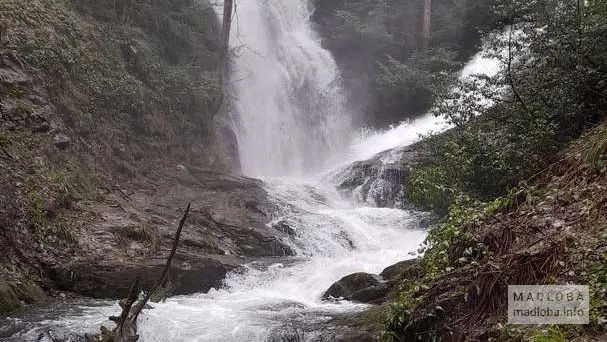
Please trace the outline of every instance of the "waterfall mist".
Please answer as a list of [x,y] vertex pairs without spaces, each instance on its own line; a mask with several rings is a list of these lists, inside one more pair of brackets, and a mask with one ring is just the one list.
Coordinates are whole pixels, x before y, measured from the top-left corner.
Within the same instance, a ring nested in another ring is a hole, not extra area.
[[293,176],[313,173],[323,166],[330,156],[345,148],[351,139],[352,131],[350,114],[345,111],[345,99],[337,65],[329,52],[321,47],[319,38],[311,28],[310,17],[313,10],[307,0],[240,0],[237,5],[232,27],[230,47],[232,52],[229,81],[231,90],[229,96],[230,110],[235,122],[242,172],[249,176]]

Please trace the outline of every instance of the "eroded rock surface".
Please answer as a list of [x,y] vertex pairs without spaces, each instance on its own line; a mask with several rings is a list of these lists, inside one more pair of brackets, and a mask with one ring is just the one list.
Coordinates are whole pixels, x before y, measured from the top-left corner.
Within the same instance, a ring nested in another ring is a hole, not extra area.
[[186,203],[192,203],[192,209],[184,227],[177,254],[170,272],[173,294],[188,294],[220,287],[226,273],[255,258],[290,255],[294,253],[287,244],[288,234],[274,228],[269,223],[274,206],[259,182],[248,178],[224,175],[213,172],[184,167],[169,184],[132,191],[118,189],[111,191],[101,205],[95,204],[85,209],[91,213],[88,224],[91,228],[79,237],[80,247],[84,252],[64,263],[49,266],[49,275],[63,289],[94,297],[122,297],[133,279],[140,275],[144,288],[152,285],[160,273],[173,242],[173,236]]
[[425,163],[429,160],[429,153],[426,147],[422,142],[382,152],[367,160],[355,162],[340,172],[333,176],[333,180],[341,191],[347,195],[369,204],[379,207],[402,208],[408,208],[406,186],[412,167]]
[[[0,275],[3,280],[2,292],[7,300],[0,306],[0,312],[12,311],[28,303],[43,300],[39,288],[52,294],[57,288],[99,298],[117,298],[125,296],[132,281],[139,275],[143,288],[149,288],[156,282],[171,248],[178,223],[187,204],[192,205],[169,276],[171,294],[183,294],[204,291],[221,286],[226,273],[256,258],[293,255],[293,251],[286,243],[290,231],[269,225],[276,205],[258,181],[244,177],[225,175],[224,162],[206,160],[200,154],[217,155],[227,151],[216,151],[216,145],[200,147],[201,135],[212,134],[200,125],[187,125],[193,134],[170,144],[129,125],[118,116],[99,115],[88,118],[90,107],[70,107],[53,97],[41,75],[35,77],[31,68],[12,52],[0,51],[0,170],[0,243]],[[200,121],[194,110],[183,114]],[[16,288],[30,289],[20,294]],[[67,102],[72,93],[60,99]],[[91,99],[83,97],[77,100],[85,102]],[[214,108],[205,108],[209,115]]]

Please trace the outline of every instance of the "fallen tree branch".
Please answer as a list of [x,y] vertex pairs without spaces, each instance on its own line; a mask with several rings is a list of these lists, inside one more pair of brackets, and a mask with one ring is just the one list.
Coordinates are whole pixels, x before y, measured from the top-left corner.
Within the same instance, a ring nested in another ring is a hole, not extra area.
[[170,266],[175,255],[178,244],[183,227],[190,210],[190,205],[189,203],[179,224],[175,237],[173,246],[159,280],[156,285],[152,290],[148,292],[133,314],[131,316],[130,320],[135,321],[141,311],[145,306],[150,299],[153,294],[163,285],[166,280]]
[[139,314],[146,306],[151,297],[166,281],[171,264],[176,252],[182,230],[190,210],[191,205],[189,203],[184,214],[180,221],[175,237],[172,248],[162,272],[154,288],[147,293],[143,300],[134,307],[138,296],[139,283],[139,279],[136,279],[129,289],[128,297],[120,302],[122,312],[120,316],[113,316],[108,318],[118,325],[111,331],[102,326],[101,329],[101,334],[94,336],[85,336],[86,341],[91,342],[134,342],[138,341],[139,337],[137,333],[137,319]]

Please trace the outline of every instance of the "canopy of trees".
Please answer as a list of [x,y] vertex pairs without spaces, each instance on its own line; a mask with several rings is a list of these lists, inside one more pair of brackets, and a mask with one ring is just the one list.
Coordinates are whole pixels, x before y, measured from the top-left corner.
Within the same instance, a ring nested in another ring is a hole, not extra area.
[[[452,61],[464,61],[477,51],[480,44],[481,31],[488,30],[495,26],[495,18],[487,1],[475,0],[436,0],[432,1],[431,29],[429,50],[425,50],[422,34],[424,13],[424,1],[396,0],[317,0],[314,20],[318,23],[326,45],[334,54],[342,69],[347,89],[352,92],[352,105],[364,112],[364,123],[377,126],[384,126],[424,113],[433,101],[432,91],[433,77],[429,74],[441,71],[455,71],[458,65]],[[430,55],[435,62],[426,62]]]

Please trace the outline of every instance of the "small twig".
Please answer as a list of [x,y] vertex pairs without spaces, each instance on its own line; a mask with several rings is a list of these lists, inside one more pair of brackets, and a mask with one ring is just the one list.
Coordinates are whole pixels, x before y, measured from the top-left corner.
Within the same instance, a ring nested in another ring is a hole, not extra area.
[[529,110],[526,104],[523,100],[516,86],[514,78],[512,72],[512,59],[513,61],[512,52],[512,37],[513,25],[511,25],[509,29],[508,48],[507,78],[510,86],[516,99],[521,105],[525,111],[525,112],[529,113]]

